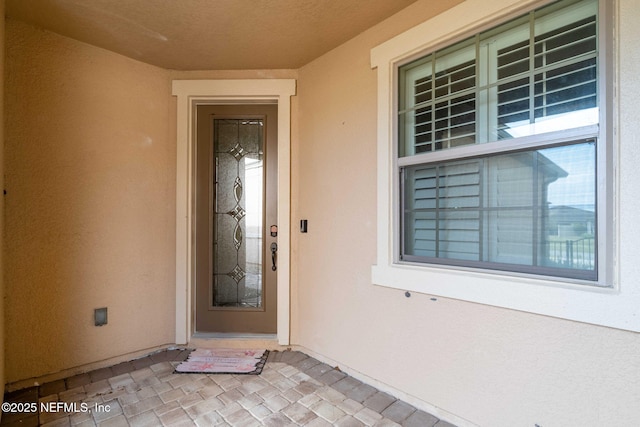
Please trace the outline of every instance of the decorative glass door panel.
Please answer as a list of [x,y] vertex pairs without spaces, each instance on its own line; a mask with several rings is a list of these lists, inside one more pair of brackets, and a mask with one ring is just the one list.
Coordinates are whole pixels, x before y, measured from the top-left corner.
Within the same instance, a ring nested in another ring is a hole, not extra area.
[[263,119],[214,119],[214,165],[213,228],[213,272],[212,307],[217,308],[262,308],[262,290],[263,214],[264,172],[263,164],[264,150]]

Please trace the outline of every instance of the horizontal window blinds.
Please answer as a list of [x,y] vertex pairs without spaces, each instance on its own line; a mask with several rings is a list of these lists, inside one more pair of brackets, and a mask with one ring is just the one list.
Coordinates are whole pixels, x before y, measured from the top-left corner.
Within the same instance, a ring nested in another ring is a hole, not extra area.
[[497,51],[498,100],[497,104],[498,132],[500,138],[509,138],[513,137],[508,130],[526,123],[534,123],[549,117],[590,109],[597,107],[597,77],[596,60],[597,48],[595,15],[572,24],[567,25],[536,37],[532,34],[530,40],[514,44]]
[[401,157],[487,142],[558,130],[558,121],[570,118],[571,127],[585,126],[597,123],[597,54],[597,20],[595,3],[573,5],[564,9],[550,11],[535,19],[521,19],[457,44],[446,50],[433,53],[419,60],[401,67],[401,94],[399,108],[399,125],[400,135],[399,153]]
[[408,169],[407,183],[408,207],[406,214],[408,220],[406,225],[407,237],[406,242],[408,253],[419,256],[452,258],[457,259],[480,260],[479,248],[480,236],[479,212],[480,204],[480,164],[477,160],[452,164]]

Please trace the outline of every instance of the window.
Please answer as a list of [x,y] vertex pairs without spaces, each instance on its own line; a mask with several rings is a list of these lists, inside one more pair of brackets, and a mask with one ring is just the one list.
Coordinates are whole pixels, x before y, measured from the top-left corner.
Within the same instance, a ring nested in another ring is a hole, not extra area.
[[394,165],[398,177],[397,262],[472,268],[573,280],[583,284],[609,286],[602,280],[600,255],[606,246],[606,180],[598,179],[606,176],[607,138],[604,131],[605,114],[599,38],[598,0],[564,0],[541,8],[472,37],[398,66],[397,149]]
[[[634,202],[629,191],[636,173],[622,167],[633,159],[633,141],[633,100],[615,94],[635,89],[633,71],[622,73],[619,49],[633,49],[633,40],[617,24],[626,3],[613,0],[552,2],[545,0],[546,7],[529,13],[542,2],[536,0],[467,0],[371,49],[371,64],[377,76],[377,252],[370,279],[374,285],[399,290],[398,298],[407,291],[640,332],[639,304],[640,284],[635,279],[633,253],[619,249],[630,248],[628,235],[622,240],[621,231],[634,229]],[[595,16],[596,51],[581,42],[591,38],[583,35],[562,39],[574,29],[588,30],[578,22],[587,22]],[[413,83],[425,84],[415,97]],[[469,67],[474,67],[473,78],[464,77]],[[416,301],[428,309],[430,299]],[[458,113],[444,115],[439,109]]]

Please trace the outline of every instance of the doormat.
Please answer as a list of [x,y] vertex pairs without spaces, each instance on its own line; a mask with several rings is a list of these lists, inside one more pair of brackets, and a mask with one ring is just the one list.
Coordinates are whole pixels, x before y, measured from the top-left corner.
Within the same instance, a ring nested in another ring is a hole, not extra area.
[[190,353],[187,359],[176,367],[175,373],[230,374],[259,375],[262,371],[267,359],[269,352],[268,350],[249,350],[227,349],[196,349]]

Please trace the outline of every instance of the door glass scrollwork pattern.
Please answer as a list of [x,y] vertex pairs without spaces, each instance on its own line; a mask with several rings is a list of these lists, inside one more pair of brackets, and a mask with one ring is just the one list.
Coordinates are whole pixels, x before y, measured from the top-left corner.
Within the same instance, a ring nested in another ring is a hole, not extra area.
[[263,148],[264,122],[260,119],[214,119],[214,154],[213,237],[213,277],[212,308],[261,308],[263,304],[262,273],[263,198],[264,176],[263,161],[264,153]]

